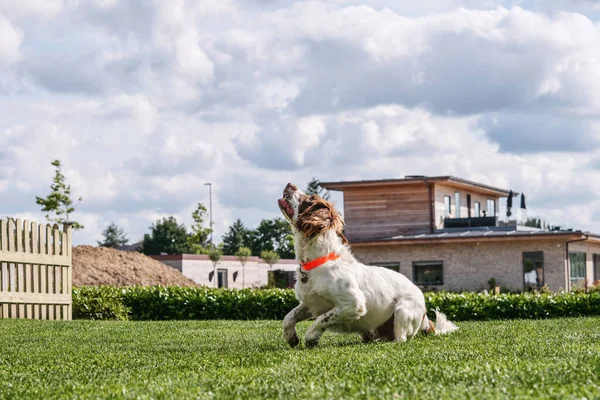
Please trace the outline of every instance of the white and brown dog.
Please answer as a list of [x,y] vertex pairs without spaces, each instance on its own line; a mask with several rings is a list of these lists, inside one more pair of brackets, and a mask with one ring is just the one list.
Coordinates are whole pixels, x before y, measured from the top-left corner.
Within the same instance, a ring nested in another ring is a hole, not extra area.
[[301,303],[284,318],[284,338],[293,347],[300,343],[294,326],[300,321],[316,318],[306,333],[306,346],[315,346],[325,330],[346,333],[354,332],[361,334],[363,341],[368,342],[378,339],[404,341],[415,336],[418,332],[444,334],[459,329],[436,309],[436,326],[428,320],[423,292],[403,275],[386,268],[364,265],[355,259],[343,234],[344,221],[331,203],[315,195],[309,197],[291,183],[284,188],[283,197],[277,201],[281,211],[291,224],[295,239],[296,258],[300,265],[295,287],[296,295]]

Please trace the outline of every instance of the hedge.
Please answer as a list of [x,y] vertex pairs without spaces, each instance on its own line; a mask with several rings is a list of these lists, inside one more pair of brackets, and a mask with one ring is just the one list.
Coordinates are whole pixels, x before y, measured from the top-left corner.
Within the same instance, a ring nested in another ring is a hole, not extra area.
[[[73,291],[73,318],[101,320],[190,320],[227,319],[233,320],[283,319],[287,312],[298,304],[293,289],[218,289],[203,287],[154,286],[148,287],[138,286],[124,287],[100,286],[98,287],[76,287]],[[588,294],[581,293],[535,294],[531,293],[491,295],[479,293],[450,293],[446,292],[424,293],[429,311],[438,308],[454,321],[525,318],[530,319],[600,315],[600,291]]]

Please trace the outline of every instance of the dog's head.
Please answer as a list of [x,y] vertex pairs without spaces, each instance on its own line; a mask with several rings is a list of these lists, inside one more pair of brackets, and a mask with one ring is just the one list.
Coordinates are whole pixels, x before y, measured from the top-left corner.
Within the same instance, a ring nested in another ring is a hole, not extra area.
[[300,190],[292,183],[288,183],[283,192],[283,197],[277,201],[283,214],[289,222],[308,238],[315,237],[329,230],[334,230],[341,238],[343,243],[348,243],[343,234],[344,224],[342,217],[337,211],[332,203],[325,200],[317,195],[308,196]]

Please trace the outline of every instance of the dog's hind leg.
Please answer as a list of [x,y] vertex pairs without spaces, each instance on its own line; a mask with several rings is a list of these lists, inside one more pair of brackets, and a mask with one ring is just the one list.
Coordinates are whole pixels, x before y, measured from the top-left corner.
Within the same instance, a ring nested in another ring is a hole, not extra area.
[[299,339],[295,327],[297,323],[311,318],[312,314],[308,308],[305,304],[301,302],[298,306],[290,311],[286,316],[283,323],[284,329],[284,338],[291,347],[296,347],[299,343]]
[[413,337],[418,333],[421,320],[414,311],[412,305],[404,305],[400,302],[396,308],[394,315],[394,340],[398,342],[403,342]]

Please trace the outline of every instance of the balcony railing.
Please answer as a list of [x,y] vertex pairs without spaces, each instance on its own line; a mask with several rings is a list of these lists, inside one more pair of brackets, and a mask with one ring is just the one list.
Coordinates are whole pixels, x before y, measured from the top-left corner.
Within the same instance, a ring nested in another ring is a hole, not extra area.
[[498,217],[473,217],[469,218],[444,218],[444,229],[453,228],[461,228],[484,227],[494,227],[498,226]]

